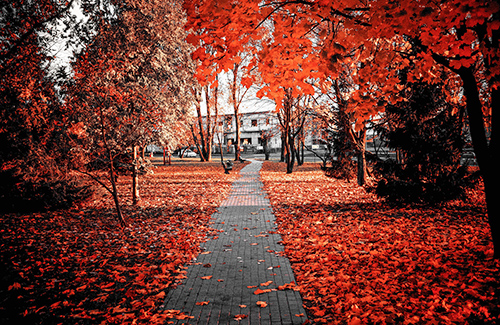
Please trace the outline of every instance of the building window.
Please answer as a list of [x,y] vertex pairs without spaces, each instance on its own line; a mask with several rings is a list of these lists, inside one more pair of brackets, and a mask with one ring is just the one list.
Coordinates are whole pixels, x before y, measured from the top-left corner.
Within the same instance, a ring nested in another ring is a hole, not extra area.
[[251,120],[251,126],[253,127],[257,127],[258,125],[258,120]]

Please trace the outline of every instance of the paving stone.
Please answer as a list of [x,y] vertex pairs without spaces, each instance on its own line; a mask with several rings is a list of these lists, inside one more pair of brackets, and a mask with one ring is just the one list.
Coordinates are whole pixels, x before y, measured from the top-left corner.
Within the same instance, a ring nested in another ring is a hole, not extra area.
[[[178,287],[167,294],[164,305],[166,309],[178,310],[195,318],[187,320],[171,320],[173,324],[302,324],[307,320],[305,313],[299,292],[291,290],[276,290],[257,295],[253,293],[257,288],[264,289],[273,289],[290,282],[295,281],[289,260],[280,254],[284,249],[279,243],[282,236],[272,232],[276,231],[275,217],[259,177],[262,161],[251,160],[250,164],[241,169],[241,177],[232,184],[231,192],[212,217],[214,222],[212,227],[221,230],[218,236],[204,243],[202,248],[209,254],[201,254],[188,266],[186,278]],[[259,307],[257,301],[267,302],[267,307]],[[240,314],[248,316],[238,321],[235,316]],[[208,305],[196,305],[203,301],[209,301]],[[201,279],[205,276],[213,276],[209,279]],[[267,286],[262,286],[269,281],[273,281]],[[209,263],[211,267],[203,267]]]

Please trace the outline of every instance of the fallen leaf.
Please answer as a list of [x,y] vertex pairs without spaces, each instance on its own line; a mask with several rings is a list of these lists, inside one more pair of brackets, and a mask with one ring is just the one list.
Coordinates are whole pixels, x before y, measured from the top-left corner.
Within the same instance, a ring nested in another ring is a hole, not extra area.
[[234,319],[237,321],[239,321],[248,317],[248,315],[242,314],[238,314],[234,316]]
[[15,289],[21,289],[21,285],[18,283],[16,282],[14,283],[10,286],[8,288],[9,291]]
[[200,306],[204,305],[208,305],[209,303],[209,301],[202,301],[200,302],[196,302],[196,305],[200,305]]
[[267,293],[273,291],[270,289],[265,289],[263,290],[259,288],[255,290],[254,293],[256,295],[262,294],[263,293]]
[[167,294],[163,291],[159,293],[154,296],[159,299],[163,299],[166,295]]
[[258,306],[262,308],[267,307],[267,302],[263,301],[257,301],[256,303]]

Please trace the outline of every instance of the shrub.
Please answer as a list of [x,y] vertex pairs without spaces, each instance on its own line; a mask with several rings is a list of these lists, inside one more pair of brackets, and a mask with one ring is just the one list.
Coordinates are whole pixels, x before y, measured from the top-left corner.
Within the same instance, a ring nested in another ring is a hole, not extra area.
[[36,180],[32,179],[26,179],[19,175],[17,175],[10,170],[0,172],[0,211],[5,213],[8,212],[36,212],[40,211],[62,209],[71,207],[75,203],[80,202],[86,199],[93,193],[94,187],[76,178],[60,176],[56,178],[45,178]]

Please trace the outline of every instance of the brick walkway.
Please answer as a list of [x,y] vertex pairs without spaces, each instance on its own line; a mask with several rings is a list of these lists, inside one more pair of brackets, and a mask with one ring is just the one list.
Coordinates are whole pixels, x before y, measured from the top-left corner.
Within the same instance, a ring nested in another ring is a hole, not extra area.
[[[259,178],[259,172],[262,165],[261,161],[252,161],[240,171],[242,176],[234,182],[231,193],[214,215],[214,228],[223,230],[217,238],[210,240],[204,244],[204,251],[187,269],[187,279],[175,289],[168,293],[165,302],[165,309],[178,310],[195,318],[183,320],[173,320],[178,324],[302,324],[306,319],[300,294],[292,290],[274,290],[257,295],[253,293],[258,289],[274,289],[295,280],[288,259],[276,253],[284,250],[278,243],[281,239],[280,234],[273,234],[269,232],[275,230],[275,218]],[[259,300],[267,303],[266,308],[256,305]],[[247,315],[239,321],[235,320],[235,315]],[[208,305],[195,304],[208,301]],[[201,279],[210,275],[211,279]]]

